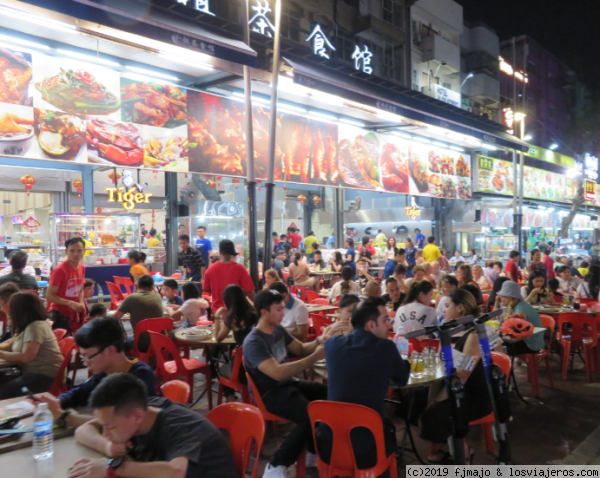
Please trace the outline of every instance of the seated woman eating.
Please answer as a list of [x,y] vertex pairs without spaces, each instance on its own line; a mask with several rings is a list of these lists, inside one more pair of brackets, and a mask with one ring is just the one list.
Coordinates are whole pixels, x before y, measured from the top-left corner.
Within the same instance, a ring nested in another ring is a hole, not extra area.
[[[427,457],[431,463],[438,463],[447,460],[449,456],[447,452],[442,451],[441,446],[446,443],[453,432],[452,411],[450,400],[446,398],[441,401],[437,401],[423,412],[420,418],[421,426],[421,438],[439,445],[436,452]],[[463,382],[465,391],[464,402],[466,417],[469,422],[483,418],[493,412],[487,388],[482,360],[478,360],[475,368],[471,371],[458,370],[457,373]],[[449,294],[444,318],[444,322],[471,315],[476,317],[480,315],[481,310],[472,294],[464,289],[456,289]],[[467,355],[480,358],[481,353],[477,336],[472,323],[465,331],[452,337],[454,349]],[[465,439],[465,455],[468,465],[472,456]],[[445,394],[445,390],[441,393]]]
[[208,302],[201,298],[200,290],[196,284],[197,283],[189,282],[183,285],[181,289],[182,297],[184,301],[183,305],[178,310],[174,311],[169,307],[166,308],[169,315],[174,321],[174,326],[178,330],[188,328],[195,326],[200,317],[206,314],[206,310],[208,307]]
[[[498,294],[500,298],[502,306],[508,308],[507,318],[519,317],[529,322],[535,327],[542,327],[541,319],[539,314],[532,306],[532,305],[523,299],[519,285],[512,281],[502,283],[502,287]],[[543,347],[544,343],[544,334],[538,333],[519,341],[513,342],[507,342],[509,354],[514,355],[538,353]]]
[[545,274],[536,270],[531,272],[529,276],[527,285],[521,288],[521,293],[524,300],[529,303],[534,305],[544,303],[555,304],[554,293],[547,287]]
[[41,300],[36,294],[29,292],[19,292],[12,295],[9,302],[9,314],[13,337],[0,345],[0,359],[17,366],[21,369],[22,375],[0,386],[0,399],[14,398],[23,395],[22,387],[26,387],[34,393],[40,393],[48,391],[51,387],[60,368],[63,358],[55,335],[47,321],[47,312]]

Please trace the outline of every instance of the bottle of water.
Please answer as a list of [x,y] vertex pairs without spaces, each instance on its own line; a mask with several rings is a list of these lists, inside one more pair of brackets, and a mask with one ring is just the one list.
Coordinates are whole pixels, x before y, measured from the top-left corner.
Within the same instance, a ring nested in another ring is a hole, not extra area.
[[162,301],[163,309],[165,309],[167,307],[168,303],[168,301],[166,297],[164,296],[162,297]]
[[97,286],[98,287],[98,291],[97,295],[98,299],[98,303],[103,303],[104,301],[104,296],[102,287],[101,287],[99,283]]
[[48,403],[39,403],[37,411],[34,416],[33,445],[33,456],[36,461],[46,460],[53,456],[53,415],[48,409]]
[[406,360],[408,359],[409,346],[409,342],[404,336],[404,332],[402,327],[400,327],[397,332],[394,338],[394,341],[399,352],[402,358]]

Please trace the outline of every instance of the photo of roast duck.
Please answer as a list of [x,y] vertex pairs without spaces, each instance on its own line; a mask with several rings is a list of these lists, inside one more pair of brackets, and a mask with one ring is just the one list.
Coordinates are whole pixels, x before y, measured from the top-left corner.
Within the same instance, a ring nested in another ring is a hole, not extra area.
[[394,144],[388,143],[383,146],[381,160],[381,172],[383,185],[386,190],[401,193],[409,193],[408,165],[407,158],[403,157],[400,149]]
[[293,181],[299,181],[303,183],[314,182],[328,183],[336,181],[338,176],[336,161],[337,152],[335,146],[335,141],[330,131],[324,130],[314,123],[300,124],[295,122],[286,124],[291,132],[286,137],[283,159],[284,180]]
[[374,184],[365,176],[359,163],[358,157],[360,156],[355,149],[355,148],[348,139],[343,139],[339,144],[338,150],[339,170],[342,179],[347,185],[367,189],[374,189]]

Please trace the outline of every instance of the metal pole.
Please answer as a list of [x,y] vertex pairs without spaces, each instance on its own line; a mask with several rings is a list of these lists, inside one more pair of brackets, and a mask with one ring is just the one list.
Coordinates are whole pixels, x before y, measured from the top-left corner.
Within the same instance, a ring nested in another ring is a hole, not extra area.
[[166,234],[167,239],[166,246],[166,261],[164,273],[165,276],[172,274],[178,266],[178,205],[177,173],[173,172],[165,172],[165,192],[166,204],[165,212]]
[[268,160],[266,187],[265,216],[265,232],[263,262],[263,270],[265,271],[271,268],[272,230],[273,213],[274,191],[274,177],[277,123],[277,105],[278,95],[277,91],[280,62],[280,34],[281,12],[281,0],[276,0],[275,11],[275,20],[274,45],[272,66],[270,118],[269,127],[269,137]]
[[[513,215],[514,219],[513,224],[513,233],[516,234],[516,230],[518,219],[518,178],[517,173],[518,173],[516,152],[514,149],[512,156],[513,162],[513,204],[512,202],[513,210]],[[512,54],[513,76],[513,100],[512,104],[513,118],[513,132],[515,132],[516,126],[516,119],[515,121],[517,99],[516,86],[515,66],[516,64],[516,40],[513,35],[512,42]]]
[[[247,179],[246,183],[247,189],[248,212],[249,218],[248,230],[249,252],[249,272],[255,287],[258,288],[259,279],[257,245],[257,212],[256,189],[254,158],[253,129],[252,100],[252,95],[251,72],[249,66],[244,65],[243,69],[244,79],[245,105],[245,118]],[[244,41],[250,47],[250,29],[249,25],[250,13],[250,9],[249,0],[246,0],[245,4]]]
[[[524,158],[525,156],[523,151],[521,151],[520,164],[520,183],[519,206],[520,225],[519,226],[519,252],[525,251],[522,247],[523,243],[523,234],[522,230],[523,218],[524,183]],[[526,81],[527,67],[528,46],[523,39],[523,78],[522,101],[522,113],[526,115],[527,113],[526,98]],[[521,121],[520,128],[520,140],[523,141],[525,134],[525,120],[526,116],[524,116]],[[514,70],[516,72],[516,65]]]

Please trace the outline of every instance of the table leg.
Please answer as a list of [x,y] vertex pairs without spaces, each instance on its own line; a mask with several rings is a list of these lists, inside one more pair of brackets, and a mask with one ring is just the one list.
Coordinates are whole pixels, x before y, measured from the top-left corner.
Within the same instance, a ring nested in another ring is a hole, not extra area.
[[514,365],[515,355],[511,355],[511,364],[510,379],[512,380],[513,388],[517,395],[520,400],[527,405],[529,405],[529,403],[521,394],[518,387],[515,374],[514,371]]

